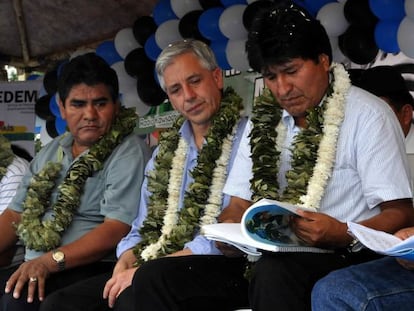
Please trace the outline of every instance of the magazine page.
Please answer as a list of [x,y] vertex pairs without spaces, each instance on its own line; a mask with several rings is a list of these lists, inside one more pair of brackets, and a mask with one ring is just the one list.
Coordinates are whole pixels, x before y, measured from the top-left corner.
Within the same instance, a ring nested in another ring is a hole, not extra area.
[[299,207],[289,203],[266,199],[262,199],[257,202],[247,209],[242,218],[242,233],[250,239],[262,243],[274,246],[292,247],[305,246],[296,236],[291,230],[289,226],[289,218],[295,215]]
[[[202,234],[207,238],[216,241],[226,243],[232,245],[242,251],[249,255],[256,256],[260,256],[261,252],[259,251],[256,243],[252,243],[243,236],[240,223],[215,223],[217,224],[204,225],[202,228]],[[264,247],[268,247],[265,244]]]
[[260,255],[260,250],[276,252],[332,252],[332,251],[308,246],[299,241],[288,226],[289,216],[295,215],[296,211],[298,207],[293,205],[272,200],[262,199],[247,209],[242,218],[242,223],[221,223],[202,226],[202,234],[209,239],[230,244],[251,255]]
[[391,256],[398,257],[410,260],[414,260],[414,236],[411,237],[405,240],[402,240],[395,236],[391,234],[381,231],[377,230],[352,222],[348,222],[348,229],[349,233],[357,239],[366,247],[380,254]]

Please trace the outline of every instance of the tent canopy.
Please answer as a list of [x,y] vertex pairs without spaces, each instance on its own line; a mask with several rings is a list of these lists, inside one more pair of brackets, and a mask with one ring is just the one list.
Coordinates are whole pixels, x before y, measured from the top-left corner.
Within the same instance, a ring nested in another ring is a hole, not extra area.
[[157,0],[98,0],[94,1],[76,0],[0,0],[0,65],[7,64],[31,70],[46,70],[57,61],[67,58],[75,51],[81,49],[94,49],[97,45],[106,40],[112,40],[118,31],[124,28],[133,26],[135,20],[141,16],[150,15]]

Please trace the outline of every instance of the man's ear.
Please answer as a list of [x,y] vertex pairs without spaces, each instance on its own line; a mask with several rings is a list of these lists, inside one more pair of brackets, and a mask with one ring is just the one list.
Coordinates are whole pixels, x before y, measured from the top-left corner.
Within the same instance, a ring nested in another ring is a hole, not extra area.
[[413,109],[411,105],[407,104],[405,104],[401,109],[401,114],[403,119],[403,123],[407,125],[411,123],[413,118]]
[[326,70],[329,70],[330,66],[329,56],[325,54],[320,54],[319,57],[319,62],[322,63],[322,64]]
[[119,114],[122,104],[119,98],[114,102],[115,107],[114,116],[117,116]]
[[212,73],[217,85],[219,89],[223,89],[224,83],[222,70],[218,67],[214,69]]

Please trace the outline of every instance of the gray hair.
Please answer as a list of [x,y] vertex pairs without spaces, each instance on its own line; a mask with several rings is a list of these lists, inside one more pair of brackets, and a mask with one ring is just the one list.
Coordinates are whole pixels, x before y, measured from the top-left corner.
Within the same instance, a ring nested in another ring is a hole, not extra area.
[[175,42],[168,45],[160,54],[157,59],[155,67],[158,80],[162,89],[166,92],[166,89],[163,75],[165,70],[173,61],[177,56],[187,53],[193,53],[199,60],[201,65],[205,68],[209,70],[215,70],[218,66],[214,53],[208,45],[201,41],[197,40],[189,39],[184,40]]

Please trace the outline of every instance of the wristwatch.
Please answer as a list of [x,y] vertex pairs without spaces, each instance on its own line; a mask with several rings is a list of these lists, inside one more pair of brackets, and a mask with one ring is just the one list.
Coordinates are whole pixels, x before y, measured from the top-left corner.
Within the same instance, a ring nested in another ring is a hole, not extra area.
[[362,249],[362,245],[357,239],[353,239],[349,245],[347,247],[347,251],[350,253],[354,253],[360,251]]
[[57,249],[53,251],[52,256],[53,260],[57,263],[58,269],[58,271],[63,271],[65,268],[65,255],[62,251]]

